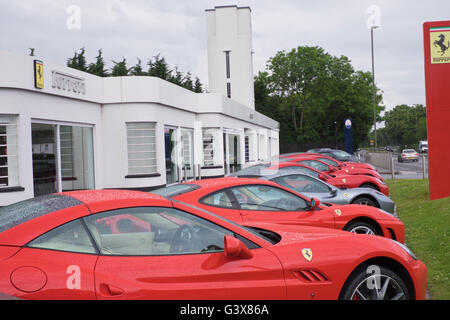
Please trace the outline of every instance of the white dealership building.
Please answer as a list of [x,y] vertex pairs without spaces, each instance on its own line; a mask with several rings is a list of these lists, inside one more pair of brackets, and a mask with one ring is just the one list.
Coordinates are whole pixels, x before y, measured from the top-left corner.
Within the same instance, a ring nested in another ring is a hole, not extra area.
[[239,169],[268,159],[279,153],[279,123],[255,111],[253,82],[251,12],[249,7],[224,6],[206,10],[209,88],[208,93],[195,93],[158,78],[143,76],[113,77],[99,77],[34,57],[0,50],[0,207],[36,196],[56,192],[85,189],[121,188],[147,190],[187,180],[222,176]]

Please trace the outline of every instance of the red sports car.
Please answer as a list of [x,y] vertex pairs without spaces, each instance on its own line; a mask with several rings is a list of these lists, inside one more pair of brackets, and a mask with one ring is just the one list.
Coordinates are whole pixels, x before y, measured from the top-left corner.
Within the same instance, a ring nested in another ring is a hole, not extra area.
[[377,208],[363,205],[347,205],[319,204],[317,199],[311,200],[294,191],[273,182],[260,179],[225,177],[226,178],[208,179],[176,185],[153,191],[158,194],[194,205],[239,223],[243,223],[255,221],[291,225],[303,225],[323,227],[338,229],[359,233],[375,234],[396,240],[402,243],[404,242],[404,224],[397,218],[392,215]]
[[329,156],[323,154],[313,153],[294,153],[296,154],[282,155],[279,156],[280,159],[290,159],[290,162],[300,158],[306,158],[317,159],[335,167],[351,169],[357,168],[366,169],[374,171],[377,171],[375,167],[368,163],[360,162],[346,162],[340,161]]
[[368,175],[353,175],[349,174],[345,175],[343,174],[338,176],[333,173],[329,174],[306,165],[288,161],[286,162],[273,162],[265,164],[260,164],[239,171],[233,174],[233,176],[240,177],[248,177],[265,175],[272,175],[275,170],[282,170],[297,171],[300,173],[305,173],[322,180],[336,187],[345,189],[362,187],[374,189],[389,197],[389,188],[383,181]]
[[0,208],[0,291],[3,297],[30,299],[189,299],[197,300],[216,299],[220,300],[314,299],[424,299],[426,291],[427,269],[406,246],[388,239],[367,235],[359,235],[330,229],[253,223],[251,227],[244,227],[195,207],[143,192],[103,190],[99,191],[84,191],[47,195]]
[[291,162],[302,164],[311,167],[320,171],[328,174],[332,174],[337,176],[346,175],[366,175],[374,177],[383,182],[382,176],[376,171],[368,169],[355,167],[336,167],[318,159],[305,157],[301,158],[294,158]]

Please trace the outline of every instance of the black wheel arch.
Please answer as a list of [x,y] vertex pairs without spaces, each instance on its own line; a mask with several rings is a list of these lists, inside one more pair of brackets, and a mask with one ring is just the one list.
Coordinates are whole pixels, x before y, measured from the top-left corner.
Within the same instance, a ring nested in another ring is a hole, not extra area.
[[372,226],[377,232],[380,236],[385,236],[380,225],[376,221],[371,218],[363,216],[359,217],[357,217],[349,221],[343,228],[344,231],[346,227],[356,222],[364,222]]
[[376,198],[369,194],[360,194],[351,199],[350,203],[353,204],[354,202],[355,201],[360,198],[367,198],[374,202],[377,206],[377,208],[380,208],[380,204],[379,203],[376,199]]

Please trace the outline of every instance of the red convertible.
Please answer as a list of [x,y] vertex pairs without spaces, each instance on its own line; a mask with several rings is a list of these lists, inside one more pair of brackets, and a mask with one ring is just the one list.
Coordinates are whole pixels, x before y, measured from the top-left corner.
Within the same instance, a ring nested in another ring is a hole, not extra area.
[[[425,299],[427,276],[426,267],[407,247],[390,239],[321,228],[252,223],[245,227],[198,208],[152,194],[141,192],[110,190],[82,191],[48,195],[27,200],[0,209],[0,292],[2,297],[29,299],[171,299],[214,300],[323,299]],[[119,226],[121,219],[130,220],[123,226]]]

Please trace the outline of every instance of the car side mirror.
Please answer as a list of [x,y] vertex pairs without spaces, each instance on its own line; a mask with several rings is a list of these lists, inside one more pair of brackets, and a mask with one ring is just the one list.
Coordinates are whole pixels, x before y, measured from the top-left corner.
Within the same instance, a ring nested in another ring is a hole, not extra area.
[[325,175],[321,173],[320,172],[318,176],[319,178],[319,179],[323,181],[327,181],[327,179]]
[[320,204],[320,200],[316,198],[311,198],[311,200],[309,204],[310,209],[311,211],[317,208]]
[[226,257],[229,258],[234,258],[249,259],[253,257],[253,253],[248,249],[242,241],[232,236],[226,235],[224,237],[224,252]]

